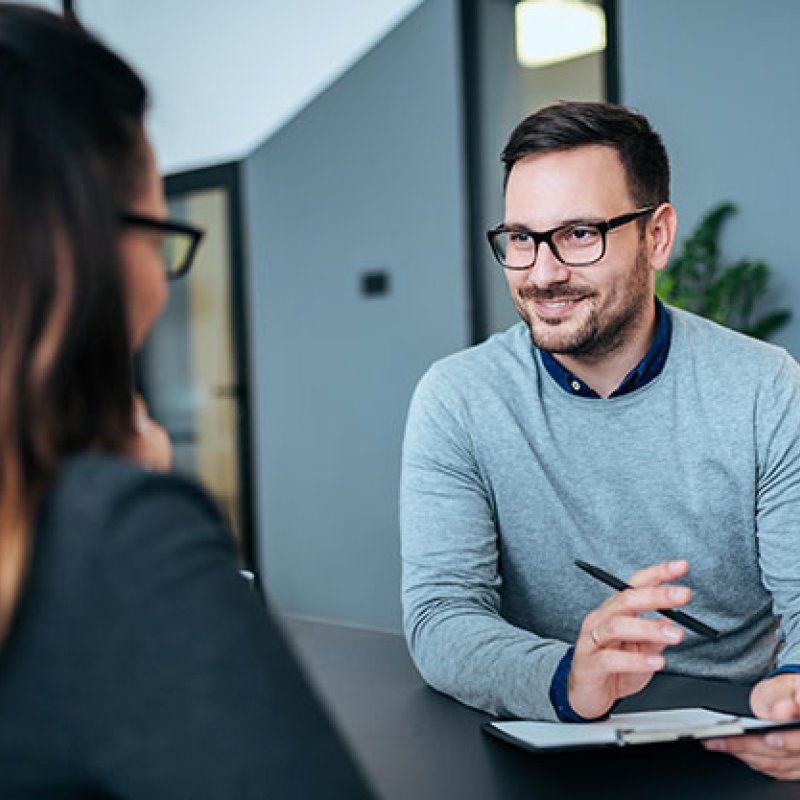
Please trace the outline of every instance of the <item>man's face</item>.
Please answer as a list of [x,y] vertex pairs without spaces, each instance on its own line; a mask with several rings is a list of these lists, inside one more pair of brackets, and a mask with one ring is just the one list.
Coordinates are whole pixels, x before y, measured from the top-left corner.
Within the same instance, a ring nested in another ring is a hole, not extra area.
[[[511,298],[522,318],[529,326],[534,344],[539,348],[553,353],[589,358],[600,357],[624,345],[632,334],[644,324],[652,308],[653,277],[636,221],[608,232],[605,256],[597,263],[582,267],[568,267],[556,259],[547,244],[539,244],[535,266],[526,270],[505,270]],[[585,146],[530,156],[516,163],[510,173],[505,195],[505,226],[544,231],[569,222],[606,220],[635,210],[622,165],[615,150],[605,146]]]

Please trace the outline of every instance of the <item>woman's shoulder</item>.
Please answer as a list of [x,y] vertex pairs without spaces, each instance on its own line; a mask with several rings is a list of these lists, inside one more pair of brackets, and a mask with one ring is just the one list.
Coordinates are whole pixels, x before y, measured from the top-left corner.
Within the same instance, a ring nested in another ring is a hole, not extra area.
[[146,470],[130,459],[102,453],[86,453],[71,458],[64,464],[55,478],[44,502],[51,514],[63,515],[86,524],[94,522],[107,524],[111,516],[127,513],[138,504],[182,503],[197,506],[198,510],[217,517],[218,510],[214,502],[200,484],[188,476],[170,472],[159,472]]
[[229,556],[233,549],[233,543],[214,501],[195,480],[177,474],[151,472],[124,458],[94,453],[75,456],[63,465],[44,500],[36,528],[34,551],[47,560],[56,562],[64,577],[80,580],[80,573],[89,570],[115,573],[139,568],[147,571],[149,565],[179,556],[189,549],[206,547]]

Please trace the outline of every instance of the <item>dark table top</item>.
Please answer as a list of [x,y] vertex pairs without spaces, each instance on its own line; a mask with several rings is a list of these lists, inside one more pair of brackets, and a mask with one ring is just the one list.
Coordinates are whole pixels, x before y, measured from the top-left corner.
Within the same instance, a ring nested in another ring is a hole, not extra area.
[[[642,800],[684,800],[718,798],[772,800],[800,797],[800,783],[779,782],[755,772],[729,755],[708,752],[696,743],[674,743],[605,750],[551,754],[532,754],[481,732],[481,724],[491,717],[433,691],[423,683],[409,657],[403,639],[400,635],[283,617],[284,627],[311,679],[382,800],[481,800],[531,798]],[[658,675],[645,691],[619,705],[619,711],[688,706],[703,706],[746,714],[749,686]]]

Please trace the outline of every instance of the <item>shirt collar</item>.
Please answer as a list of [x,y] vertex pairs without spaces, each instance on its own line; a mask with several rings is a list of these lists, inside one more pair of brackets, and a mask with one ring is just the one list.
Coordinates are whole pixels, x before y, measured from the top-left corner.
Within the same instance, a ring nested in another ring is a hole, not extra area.
[[[637,365],[631,370],[610,397],[619,397],[630,393],[646,385],[660,374],[666,362],[671,342],[672,324],[670,316],[661,301],[655,297],[657,326],[654,338],[647,352]],[[540,353],[542,362],[549,374],[563,390],[573,395],[586,398],[600,398],[598,394],[582,380],[578,378],[557,361],[551,353],[533,348]]]

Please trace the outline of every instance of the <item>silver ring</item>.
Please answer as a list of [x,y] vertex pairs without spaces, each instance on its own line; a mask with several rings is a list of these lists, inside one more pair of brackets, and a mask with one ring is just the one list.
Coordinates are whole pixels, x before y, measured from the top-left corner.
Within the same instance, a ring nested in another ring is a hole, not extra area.
[[596,629],[590,629],[590,637],[597,648],[603,648],[603,644],[598,637],[596,633]]

